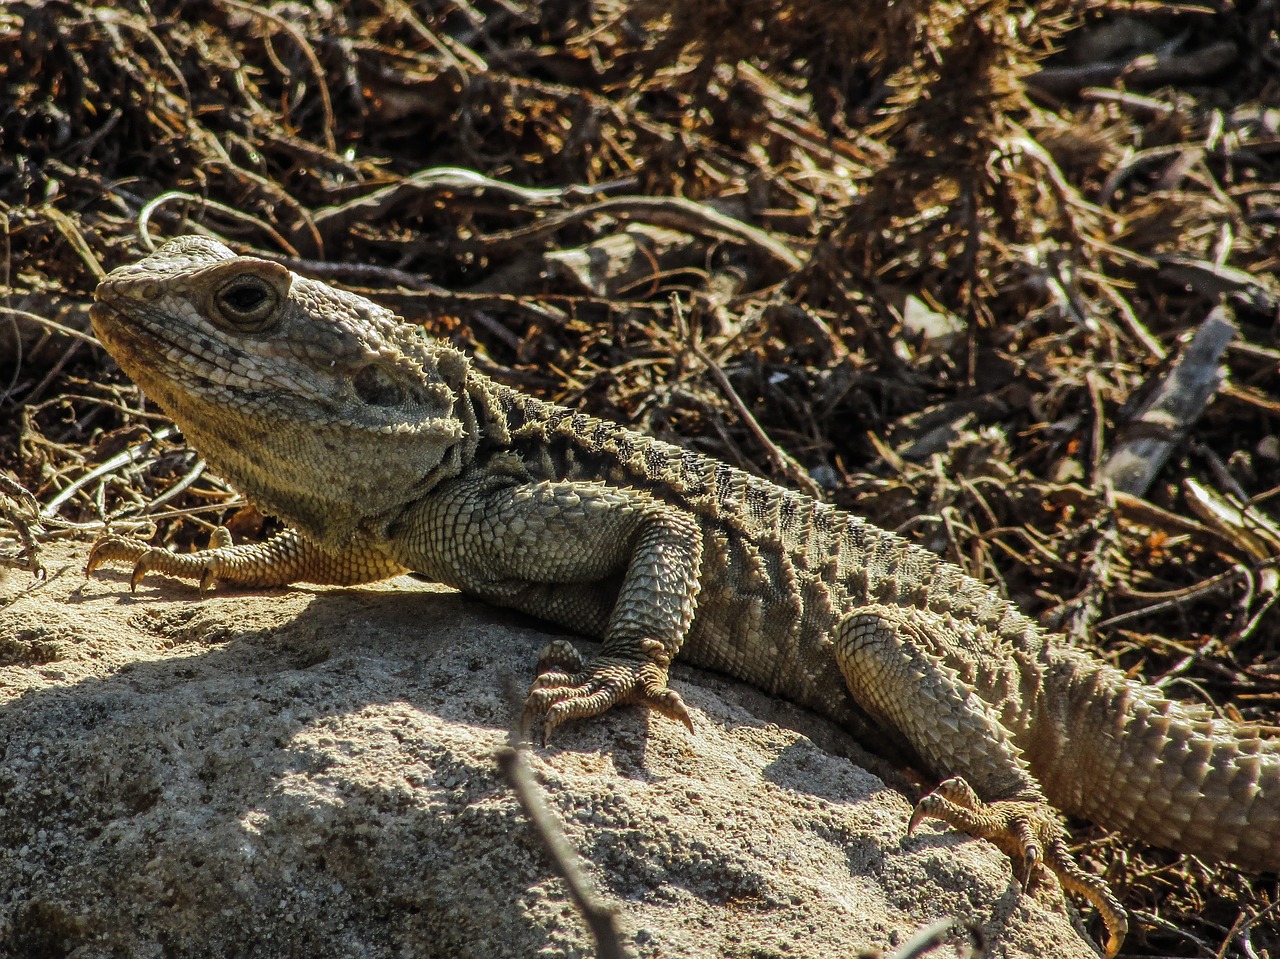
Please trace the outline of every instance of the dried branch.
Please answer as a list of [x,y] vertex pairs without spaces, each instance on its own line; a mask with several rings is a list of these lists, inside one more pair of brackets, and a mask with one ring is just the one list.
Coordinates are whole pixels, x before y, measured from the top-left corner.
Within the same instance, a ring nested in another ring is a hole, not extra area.
[[579,862],[578,858],[559,821],[546,802],[519,748],[508,746],[498,750],[497,759],[499,770],[511,786],[522,808],[531,821],[557,873],[564,879],[572,900],[584,918],[593,937],[600,959],[631,959],[635,954],[625,942],[618,924],[618,908],[600,900]]
[[1188,428],[1200,415],[1221,384],[1222,376],[1219,362],[1228,344],[1239,332],[1228,308],[1218,307],[1211,312],[1198,329],[1195,336],[1142,406],[1122,428],[1115,444],[1106,456],[1098,472],[1098,480],[1111,485],[1117,490],[1137,496],[1143,495]]

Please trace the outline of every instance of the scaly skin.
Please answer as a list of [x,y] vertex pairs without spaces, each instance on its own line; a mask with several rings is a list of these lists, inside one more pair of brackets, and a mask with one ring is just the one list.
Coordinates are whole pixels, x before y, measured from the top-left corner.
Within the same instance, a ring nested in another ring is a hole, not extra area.
[[527,703],[526,719],[542,718],[545,731],[625,702],[644,704],[694,727],[680,697],[666,682],[675,655],[817,710],[862,735],[876,722],[947,781],[919,803],[911,825],[933,816],[998,844],[1029,874],[1040,863],[1097,906],[1109,930],[1108,954],[1114,956],[1127,929],[1123,910],[1100,881],[1077,868],[1056,808],[1160,845],[1267,871],[1280,871],[1280,741],[1168,699],[1044,632],[996,593],[935,556],[865,521],[687,450],[516,392],[473,371],[465,356],[373,303],[198,237],[186,237],[102,280],[91,316],[96,333],[128,374],[176,420],[193,446],[260,507],[294,528],[266,544],[238,547],[221,538],[208,551],[183,557],[114,536],[95,544],[88,569],[114,559],[135,563],[134,584],[148,569],[196,579],[263,586],[295,582],[360,583],[411,570],[496,604],[513,607],[604,640],[599,656],[586,666],[567,643],[550,647]]

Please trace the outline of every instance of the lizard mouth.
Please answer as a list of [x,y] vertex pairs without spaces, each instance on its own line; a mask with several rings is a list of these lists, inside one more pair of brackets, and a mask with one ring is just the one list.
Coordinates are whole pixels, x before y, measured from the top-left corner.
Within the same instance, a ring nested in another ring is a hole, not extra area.
[[163,379],[153,382],[156,378],[150,375],[150,370],[157,362],[155,358],[158,354],[171,352],[173,345],[151,328],[134,320],[125,312],[108,303],[99,301],[90,306],[89,313],[92,328],[103,347],[112,355],[123,370],[139,385],[157,392],[165,392]]
[[92,327],[97,337],[114,356],[117,345],[131,353],[139,346],[153,341],[146,333],[138,329],[136,324],[130,323],[121,311],[106,303],[97,300],[89,307],[89,315]]
[[154,353],[159,350],[173,349],[174,345],[153,329],[132,319],[128,313],[106,302],[96,301],[89,307],[89,315],[92,327],[99,340],[119,362],[123,351],[127,360],[141,354]]
[[[131,313],[99,300],[89,307],[90,322],[98,339],[132,381],[142,389],[143,393],[185,429],[192,422],[202,422],[200,404],[188,398],[202,395],[189,380],[189,371],[179,367],[172,368],[164,375],[159,373],[166,357],[172,362],[176,345],[148,323],[137,321]],[[181,381],[188,381],[185,388],[176,384]]]

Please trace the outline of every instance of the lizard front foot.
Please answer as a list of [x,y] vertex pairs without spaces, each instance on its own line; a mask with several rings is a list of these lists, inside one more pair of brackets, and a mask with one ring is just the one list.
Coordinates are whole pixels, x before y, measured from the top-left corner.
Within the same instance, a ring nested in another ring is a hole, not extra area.
[[1042,865],[1056,876],[1064,889],[1082,896],[1096,907],[1108,932],[1106,956],[1110,959],[1116,955],[1127,933],[1127,918],[1123,907],[1102,880],[1083,872],[1067,848],[1065,829],[1051,808],[1044,801],[1008,800],[985,803],[960,776],[945,781],[917,803],[908,827],[910,835],[925,818],[937,818],[968,834],[990,841],[1012,858],[1024,889],[1028,886],[1037,865]]
[[548,645],[539,656],[539,675],[533,684],[524,709],[523,724],[526,731],[537,717],[543,717],[543,742],[547,741],[554,729],[564,722],[597,715],[618,704],[629,703],[643,705],[681,722],[692,732],[693,725],[681,696],[667,685],[669,658],[662,644],[654,639],[636,644],[638,657],[602,654],[584,668],[582,656],[569,642],[557,641]]
[[96,569],[108,562],[130,562],[134,564],[130,579],[130,588],[133,592],[148,572],[154,571],[180,578],[199,579],[199,594],[203,598],[222,572],[224,561],[223,550],[233,547],[231,533],[224,527],[216,527],[211,535],[209,548],[188,554],[177,554],[165,548],[152,547],[140,541],[117,535],[106,535],[99,537],[92,547],[86,566],[86,575],[92,574]]

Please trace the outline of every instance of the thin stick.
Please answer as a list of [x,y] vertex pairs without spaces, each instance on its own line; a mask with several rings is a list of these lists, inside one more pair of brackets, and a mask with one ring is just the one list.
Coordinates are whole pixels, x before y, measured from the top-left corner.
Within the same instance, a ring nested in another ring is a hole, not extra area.
[[594,939],[600,959],[633,959],[634,954],[624,944],[618,925],[618,911],[615,906],[600,901],[557,817],[548,806],[520,750],[509,745],[498,750],[497,761],[499,769],[513,789],[522,808],[531,821],[547,852],[557,873],[564,879],[573,902],[583,916]]
[[147,453],[155,442],[167,439],[177,432],[177,427],[170,425],[156,431],[150,438],[132,446],[106,461],[71,484],[48,503],[40,512],[41,518],[47,518],[55,515],[59,507],[81,489],[93,482],[96,478],[108,474],[125,465],[135,463]]
[[[769,459],[773,469],[786,475],[790,481],[808,495],[820,499],[822,493],[815,481],[789,454],[776,445],[760,425],[742,400],[721,368],[689,334],[684,339],[691,350],[705,366],[740,418],[751,431]],[[685,319],[678,297],[673,295],[671,299],[673,314],[680,329],[686,330]]]

